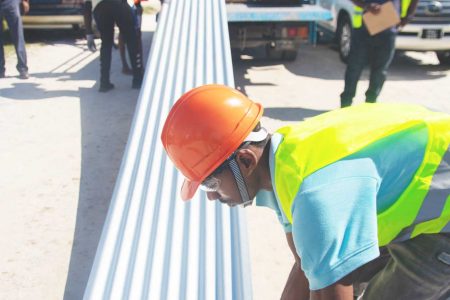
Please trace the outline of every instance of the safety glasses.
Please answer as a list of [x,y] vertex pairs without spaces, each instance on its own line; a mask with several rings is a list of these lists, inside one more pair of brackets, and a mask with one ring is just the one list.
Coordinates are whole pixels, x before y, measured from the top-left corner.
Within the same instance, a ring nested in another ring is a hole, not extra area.
[[215,175],[221,173],[225,168],[229,167],[232,173],[239,191],[242,201],[241,206],[245,207],[251,204],[252,201],[249,197],[247,187],[241,172],[238,164],[236,160],[236,154],[238,150],[254,142],[258,142],[262,141],[267,138],[268,134],[267,130],[262,127],[257,131],[251,132],[244,142],[239,146],[237,150],[230,155],[219,167],[200,184],[199,188],[206,192],[218,192],[221,182]]

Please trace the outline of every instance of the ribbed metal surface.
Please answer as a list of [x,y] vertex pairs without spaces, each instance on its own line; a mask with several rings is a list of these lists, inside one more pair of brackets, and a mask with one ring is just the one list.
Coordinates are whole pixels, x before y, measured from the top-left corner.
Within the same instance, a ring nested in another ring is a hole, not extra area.
[[216,202],[207,201],[203,192],[189,203],[183,203],[178,196],[182,178],[165,155],[160,140],[160,135],[165,118],[177,98],[183,93],[193,87],[209,83],[222,83],[233,86],[233,76],[225,7],[224,1],[196,0],[174,0],[165,2],[154,38],[145,77],[145,83],[142,88],[127,146],[85,294],[83,299],[251,299],[252,295],[248,248],[247,250],[245,220],[241,208],[230,209]]

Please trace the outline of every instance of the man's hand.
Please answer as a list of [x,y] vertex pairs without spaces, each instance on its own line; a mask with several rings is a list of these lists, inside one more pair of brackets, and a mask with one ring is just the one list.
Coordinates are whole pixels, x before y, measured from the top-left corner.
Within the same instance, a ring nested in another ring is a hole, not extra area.
[[397,26],[397,28],[401,28],[405,26],[409,21],[409,17],[407,16],[403,18],[402,17],[400,22]]
[[97,50],[96,45],[94,39],[94,34],[87,34],[86,37],[87,41],[87,45],[88,49],[92,52],[95,52]]
[[371,3],[365,6],[365,10],[372,13],[376,15],[380,12],[381,6],[380,4],[375,3]]
[[20,11],[21,15],[25,15],[29,13],[30,6],[29,4],[29,0],[22,0],[20,3]]

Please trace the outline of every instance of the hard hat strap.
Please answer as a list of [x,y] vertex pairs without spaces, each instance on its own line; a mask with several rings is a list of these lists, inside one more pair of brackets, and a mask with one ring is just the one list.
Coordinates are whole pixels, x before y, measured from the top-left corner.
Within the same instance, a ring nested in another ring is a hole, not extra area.
[[242,205],[245,207],[251,204],[253,202],[252,201],[249,197],[246,184],[243,177],[238,164],[236,160],[236,158],[229,160],[228,163],[235,179],[237,186],[239,190],[242,201]]

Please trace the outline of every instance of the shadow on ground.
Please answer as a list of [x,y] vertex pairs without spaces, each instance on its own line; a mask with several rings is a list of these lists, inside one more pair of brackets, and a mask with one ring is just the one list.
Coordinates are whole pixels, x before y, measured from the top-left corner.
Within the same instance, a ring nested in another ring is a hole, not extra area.
[[267,107],[264,111],[264,116],[274,119],[282,121],[292,122],[301,121],[315,116],[326,112],[328,111],[323,110],[316,110],[297,107]]
[[[330,80],[344,80],[346,65],[340,61],[339,55],[335,48],[332,44],[321,44],[314,47],[307,45],[300,47],[296,61],[290,62],[266,58],[264,47],[246,50],[238,54],[235,50],[233,57],[234,66],[238,69],[246,69],[266,67],[265,68],[284,66],[287,70],[295,75]],[[445,66],[437,64],[437,58],[435,62],[430,62],[422,58],[424,54],[416,52],[417,55],[398,51],[388,72],[388,80],[397,81],[401,81],[408,80],[412,81],[417,80],[430,80],[437,79],[448,76],[450,66]],[[368,66],[360,79],[368,79],[369,73]],[[320,62],[319,66],[316,62]]]
[[[95,90],[82,88],[79,90],[80,96],[80,109],[82,132],[82,158],[80,180],[80,191],[77,211],[76,224],[70,261],[64,296],[64,300],[75,300],[82,299],[92,266],[106,216],[125,147],[139,92],[131,89],[131,77],[120,74],[120,78],[126,78],[126,84],[127,88],[119,87],[120,83],[117,78],[113,78],[116,84],[116,89],[104,94],[100,94]],[[99,72],[99,63],[97,58],[73,77],[77,78],[92,74],[96,76]],[[153,32],[143,32],[144,52],[144,57],[148,57]],[[113,64],[112,69],[120,69],[119,63]],[[115,53],[112,58],[118,60],[119,54]]]

